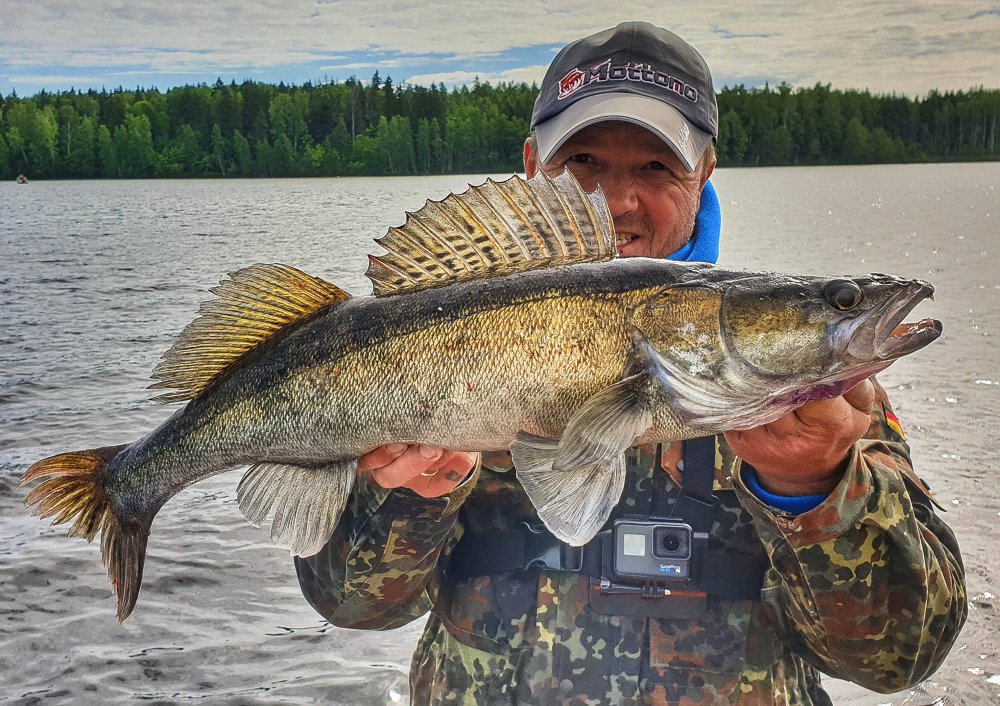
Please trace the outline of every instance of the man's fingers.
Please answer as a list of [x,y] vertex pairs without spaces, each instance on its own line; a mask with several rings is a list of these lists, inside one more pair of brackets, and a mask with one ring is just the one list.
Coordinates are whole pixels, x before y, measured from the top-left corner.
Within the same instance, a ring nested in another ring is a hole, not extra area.
[[467,477],[476,464],[477,458],[477,453],[455,452],[446,451],[433,467],[413,478],[406,486],[422,497],[439,497],[452,491]]
[[479,454],[472,452],[449,451],[438,447],[419,445],[408,445],[399,443],[377,448],[359,458],[358,465],[359,472],[369,472],[372,478],[383,488],[393,488],[406,487],[425,497],[438,497],[451,491],[465,479],[477,462]]
[[[840,396],[826,399],[814,400],[805,403],[794,412],[794,418],[799,422],[808,426],[826,426],[832,418],[842,417],[844,412],[844,406]],[[789,420],[787,416],[778,421]]]
[[361,456],[358,460],[358,470],[361,472],[369,471],[386,466],[394,461],[408,449],[407,444],[397,443],[379,447]]
[[825,423],[830,419],[843,414],[843,404],[842,400],[855,410],[868,414],[875,400],[875,388],[870,379],[865,379],[847,392],[841,397],[810,401],[800,407],[795,413],[799,420],[807,424],[820,423]]
[[875,401],[876,395],[874,386],[870,379],[866,379],[860,383],[843,395],[844,399],[853,407],[863,412],[868,413]]
[[371,470],[372,476],[378,484],[385,488],[396,488],[408,483],[413,478],[423,472],[429,472],[445,452],[441,448],[416,445],[410,445],[397,457],[389,463]]

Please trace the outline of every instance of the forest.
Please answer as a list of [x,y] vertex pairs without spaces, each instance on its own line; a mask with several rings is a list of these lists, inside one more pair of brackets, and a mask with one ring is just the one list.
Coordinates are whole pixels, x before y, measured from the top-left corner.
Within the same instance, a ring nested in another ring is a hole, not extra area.
[[[13,179],[22,174],[34,179],[216,177],[276,177],[518,172],[537,85],[479,82],[461,87],[398,85],[376,73],[367,83],[356,79],[300,85],[222,82],[174,88],[163,92],[155,88],[44,92],[28,97],[0,96],[0,179]],[[725,87],[718,94],[720,116],[719,165],[725,167],[997,160],[1000,156],[1000,88],[930,93],[918,98],[836,89],[820,84],[802,89],[783,84],[761,88]]]

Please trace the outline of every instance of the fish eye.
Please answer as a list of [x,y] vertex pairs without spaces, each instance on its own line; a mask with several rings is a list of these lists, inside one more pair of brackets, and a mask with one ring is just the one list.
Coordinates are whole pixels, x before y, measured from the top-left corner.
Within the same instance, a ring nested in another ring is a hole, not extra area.
[[859,305],[864,299],[864,294],[860,287],[854,282],[849,280],[835,280],[826,285],[823,293],[826,301],[836,308],[841,311],[848,311]]

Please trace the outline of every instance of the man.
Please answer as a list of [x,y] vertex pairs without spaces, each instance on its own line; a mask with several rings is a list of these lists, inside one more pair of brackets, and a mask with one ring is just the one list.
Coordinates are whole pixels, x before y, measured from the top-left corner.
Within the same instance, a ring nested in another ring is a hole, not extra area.
[[[361,478],[334,536],[318,555],[295,561],[306,598],[335,625],[369,629],[394,628],[432,611],[412,663],[411,694],[414,703],[513,703],[828,704],[817,670],[887,693],[907,688],[935,671],[965,621],[966,601],[962,563],[953,535],[935,514],[925,489],[910,467],[908,450],[884,392],[874,381],[865,381],[842,397],[809,403],[769,425],[700,442],[629,449],[626,490],[613,516],[651,522],[691,544],[691,579],[667,584],[621,581],[607,560],[614,549],[603,533],[578,553],[545,532],[512,470],[509,455],[494,454],[479,460],[471,453],[397,444],[374,450],[360,460]],[[615,222],[620,255],[714,260],[718,231],[717,206],[710,185],[719,117],[708,67],[694,49],[671,33],[644,23],[627,23],[570,44],[552,62],[541,87],[524,152],[526,174],[572,172],[587,191],[602,187]]]

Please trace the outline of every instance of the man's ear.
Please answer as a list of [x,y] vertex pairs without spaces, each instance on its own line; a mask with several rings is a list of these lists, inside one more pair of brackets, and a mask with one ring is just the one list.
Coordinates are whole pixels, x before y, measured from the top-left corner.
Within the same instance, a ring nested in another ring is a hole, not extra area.
[[534,141],[530,136],[524,141],[523,154],[523,158],[526,178],[530,179],[537,173],[538,167],[537,154],[534,149],[535,145]]
[[700,187],[704,188],[705,184],[708,180],[712,174],[717,163],[717,161],[714,157],[706,166],[702,175],[701,180]]

